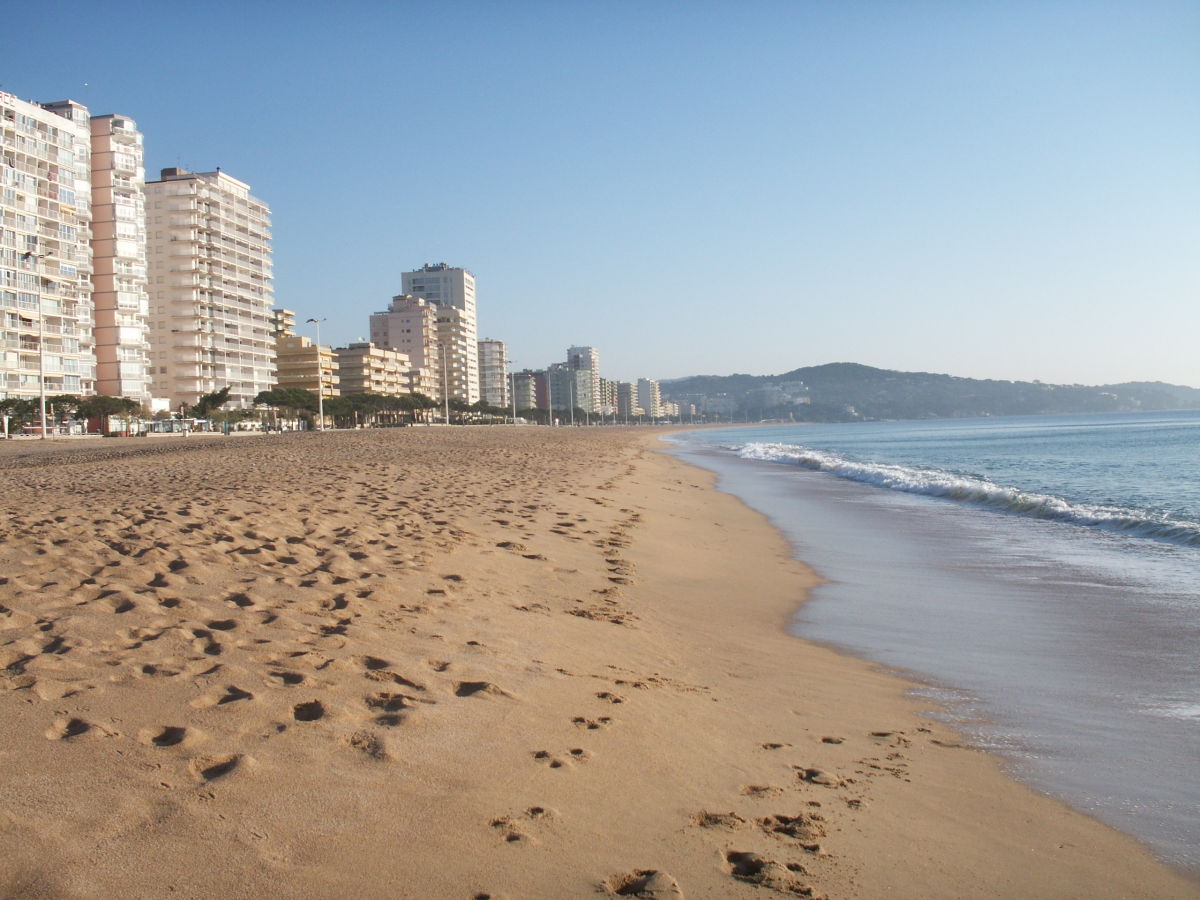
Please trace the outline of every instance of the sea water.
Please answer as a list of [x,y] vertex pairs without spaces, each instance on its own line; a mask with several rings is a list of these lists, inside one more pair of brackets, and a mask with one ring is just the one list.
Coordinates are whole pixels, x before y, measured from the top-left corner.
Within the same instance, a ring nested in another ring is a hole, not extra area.
[[777,425],[685,432],[672,437],[679,455],[718,473],[720,486],[769,516],[827,583],[815,590],[794,621],[795,633],[901,669],[923,683],[932,704],[981,746],[1001,753],[1018,778],[1142,840],[1170,863],[1200,876],[1200,411],[819,425]]

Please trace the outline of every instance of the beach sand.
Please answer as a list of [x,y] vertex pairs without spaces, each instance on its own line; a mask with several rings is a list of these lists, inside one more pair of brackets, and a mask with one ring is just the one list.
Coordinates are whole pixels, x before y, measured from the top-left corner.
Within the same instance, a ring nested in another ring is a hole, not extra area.
[[668,898],[864,897],[1197,897],[1200,886],[1160,864],[1136,842],[1008,779],[994,758],[970,748],[905,693],[913,685],[872,665],[790,637],[784,629],[815,578],[762,517],[713,487],[713,477],[660,452],[650,429],[416,428],[277,436],[4,443],[0,458],[0,897],[574,898],[610,895]]

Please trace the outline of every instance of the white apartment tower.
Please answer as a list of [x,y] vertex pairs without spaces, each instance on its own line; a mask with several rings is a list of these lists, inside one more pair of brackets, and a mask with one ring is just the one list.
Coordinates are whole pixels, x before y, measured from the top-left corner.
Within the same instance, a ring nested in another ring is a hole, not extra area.
[[439,308],[437,320],[439,344],[447,371],[444,380],[451,396],[472,404],[480,399],[478,360],[478,334],[474,275],[465,269],[451,267],[444,263],[426,264],[418,270],[402,273],[402,293],[424,298]]
[[95,392],[95,364],[92,327],[90,226],[91,222],[89,117],[87,109],[70,101],[45,106],[20,100],[0,91],[0,346],[0,398],[34,398],[40,393],[85,395]]
[[94,329],[97,371],[96,392],[103,395],[127,397],[146,404],[150,400],[148,295],[143,154],[143,137],[133,120],[125,116],[107,115],[91,117],[91,173]]
[[173,405],[195,403],[199,396],[229,387],[231,406],[251,406],[257,393],[273,387],[275,365],[272,326],[272,273],[269,208],[251,194],[248,185],[222,172],[194,173],[171,167],[162,171],[160,181],[146,183],[147,202],[152,384],[156,396],[169,398]]
[[507,376],[508,364],[507,347],[504,341],[485,339],[478,342],[478,364],[480,376],[480,388],[481,398],[491,406],[507,408],[511,401],[511,393]]
[[641,378],[636,383],[637,404],[648,417],[656,418],[662,415],[660,385],[657,380]]

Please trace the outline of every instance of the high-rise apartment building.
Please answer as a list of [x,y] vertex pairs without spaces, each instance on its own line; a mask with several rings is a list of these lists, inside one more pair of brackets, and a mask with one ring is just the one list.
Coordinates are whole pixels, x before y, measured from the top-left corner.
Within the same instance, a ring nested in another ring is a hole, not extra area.
[[451,267],[444,263],[426,264],[417,270],[402,273],[402,293],[426,299],[438,308],[437,325],[438,342],[442,350],[442,362],[446,369],[443,379],[451,396],[472,404],[480,400],[477,341],[478,335],[474,274],[464,269]]
[[249,407],[258,393],[273,386],[275,367],[272,328],[272,277],[269,208],[251,194],[248,185],[218,170],[200,174],[172,168],[162,170],[161,180],[147,183],[148,241],[152,379],[155,395],[168,397],[174,405],[195,402],[201,395],[230,387],[230,405]]
[[567,364],[570,369],[578,371],[586,372],[590,383],[586,392],[586,401],[588,405],[584,406],[582,402],[577,405],[591,413],[597,413],[601,411],[601,379],[599,367],[599,352],[595,347],[582,346],[567,348]]
[[91,183],[89,114],[86,108],[69,101],[45,106],[20,100],[0,91],[0,346],[0,397],[37,397],[44,387],[45,394],[93,394],[95,387],[95,362],[91,289]]
[[637,381],[637,404],[647,416],[654,418],[662,416],[660,386],[657,380],[642,378]]
[[91,176],[94,328],[96,363],[96,393],[126,397],[146,404],[150,400],[148,295],[143,153],[143,137],[132,118],[114,115],[91,117]]
[[627,419],[632,416],[638,416],[643,412],[638,403],[637,385],[630,382],[618,382],[617,387],[617,414]]
[[585,415],[592,412],[593,404],[591,371],[584,369],[574,369],[564,363],[553,363],[547,369],[547,382],[549,386],[549,404],[552,409],[566,411],[568,418],[573,419],[577,409]]
[[509,386],[507,345],[502,341],[486,339],[478,341],[478,365],[480,376],[480,388],[481,398],[490,406],[507,408],[511,401],[511,392]]
[[599,378],[599,395],[598,400],[599,412],[603,415],[612,415],[616,413],[617,409],[617,404],[618,382],[609,379]]

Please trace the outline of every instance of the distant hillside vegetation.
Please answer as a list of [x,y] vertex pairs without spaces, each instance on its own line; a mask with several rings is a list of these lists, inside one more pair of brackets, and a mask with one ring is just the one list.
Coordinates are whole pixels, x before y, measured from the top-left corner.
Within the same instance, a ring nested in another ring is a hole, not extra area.
[[797,369],[778,376],[696,376],[661,382],[664,399],[696,405],[698,411],[749,420],[778,418],[813,421],[838,421],[967,417],[1200,408],[1200,389],[1157,382],[1138,382],[1099,386],[1064,385],[972,379],[939,374],[902,372],[849,363],[835,363]]

